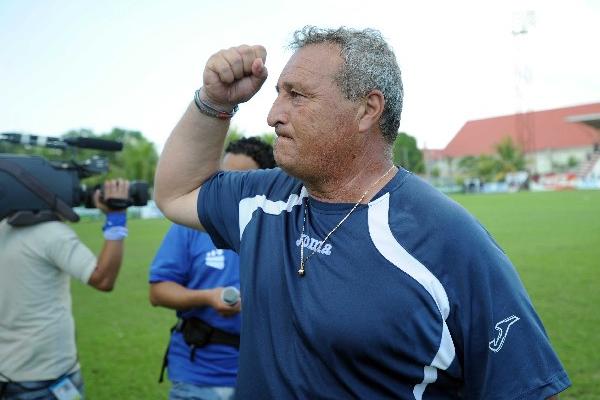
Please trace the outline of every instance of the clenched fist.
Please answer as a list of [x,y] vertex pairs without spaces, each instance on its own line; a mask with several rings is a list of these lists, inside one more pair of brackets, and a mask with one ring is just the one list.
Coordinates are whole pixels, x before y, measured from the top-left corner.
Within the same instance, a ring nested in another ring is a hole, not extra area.
[[259,45],[254,46],[243,45],[219,51],[210,57],[206,65],[203,75],[203,87],[201,93],[202,100],[219,110],[230,111],[238,104],[248,101],[261,87],[268,75],[265,65],[266,57],[266,49]]

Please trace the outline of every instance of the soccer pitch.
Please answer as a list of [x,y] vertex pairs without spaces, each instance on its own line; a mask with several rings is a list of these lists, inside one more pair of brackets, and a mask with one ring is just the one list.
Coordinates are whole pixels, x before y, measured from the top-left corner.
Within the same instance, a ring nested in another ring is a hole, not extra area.
[[[600,399],[600,315],[595,308],[600,302],[600,191],[563,192],[499,194],[489,195],[458,195],[452,197],[475,215],[491,233],[514,263],[558,353],[574,384],[560,399]],[[169,383],[158,384],[157,380],[171,325],[174,321],[174,312],[160,308],[153,308],[148,301],[147,269],[170,223],[165,220],[130,220],[130,234],[126,241],[125,259],[115,290],[109,294],[101,293],[73,281],[72,288],[79,354],[85,381],[87,398],[92,400],[115,399],[166,399]],[[72,226],[93,251],[98,252],[102,243],[101,222],[82,222]]]

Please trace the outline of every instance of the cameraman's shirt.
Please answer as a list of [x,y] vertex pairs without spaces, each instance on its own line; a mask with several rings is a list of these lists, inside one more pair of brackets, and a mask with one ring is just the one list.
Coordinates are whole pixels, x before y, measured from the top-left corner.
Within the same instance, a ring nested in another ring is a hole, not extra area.
[[[234,286],[239,288],[239,257],[234,251],[217,249],[212,242],[208,234],[179,225],[173,225],[167,233],[151,265],[149,277],[150,284],[165,281],[177,283],[189,289],[208,289],[218,287]],[[196,350],[194,360],[190,360],[191,350],[184,340],[181,332],[173,332],[169,345],[168,360],[168,374],[171,381],[183,382],[203,386],[234,386],[237,375],[239,351],[232,346],[217,344],[210,344]],[[230,317],[221,317],[212,307],[201,307],[177,313],[178,318],[196,317],[215,327],[239,335],[241,322],[240,313]]]
[[[48,222],[26,227],[12,227],[4,219],[0,225],[0,373],[15,381],[51,380],[78,369],[75,339],[75,328],[71,310],[70,277],[74,277],[84,283],[88,281],[96,266],[96,257],[78,238],[74,231],[63,222]],[[6,380],[1,375],[0,380]]]

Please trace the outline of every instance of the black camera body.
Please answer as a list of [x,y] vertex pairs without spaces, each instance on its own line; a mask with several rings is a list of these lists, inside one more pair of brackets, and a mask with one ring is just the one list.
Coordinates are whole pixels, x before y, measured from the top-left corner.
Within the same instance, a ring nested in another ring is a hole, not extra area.
[[91,187],[82,186],[80,194],[81,198],[79,203],[87,208],[95,208],[93,197],[96,190],[100,190],[100,200],[106,204],[109,208],[117,210],[120,209],[124,209],[130,206],[143,206],[147,205],[148,199],[148,184],[143,181],[130,181],[129,191],[127,199],[112,199],[114,198],[105,199],[104,194],[104,189],[102,185],[98,185]]
[[[41,197],[34,194],[30,188],[21,183],[21,179],[24,173],[28,173],[32,176],[50,192],[55,195],[69,206],[73,207],[81,203],[81,194],[78,176],[76,170],[56,169],[42,157],[4,154],[0,154],[0,220],[13,212],[26,210],[33,211],[50,209],[50,206]],[[8,164],[12,164],[19,172],[15,174],[7,172],[3,167]]]
[[[129,198],[125,200],[115,199],[104,200],[102,186],[88,187],[80,183],[81,179],[108,171],[108,163],[106,159],[96,156],[82,163],[72,162],[50,162],[39,156],[0,154],[0,220],[9,217],[9,223],[16,226],[23,226],[61,218],[74,222],[78,221],[79,217],[71,208],[79,206],[94,208],[93,196],[96,189],[101,190],[101,198],[111,209],[124,209],[131,205],[144,206],[148,201],[148,183],[141,181],[130,181]],[[114,151],[114,142],[95,139],[91,146],[106,148],[105,142],[113,146],[110,150]],[[6,134],[1,134],[0,139],[8,140]],[[14,139],[16,134],[11,134],[10,139]],[[86,142],[84,147],[89,148],[90,144]]]

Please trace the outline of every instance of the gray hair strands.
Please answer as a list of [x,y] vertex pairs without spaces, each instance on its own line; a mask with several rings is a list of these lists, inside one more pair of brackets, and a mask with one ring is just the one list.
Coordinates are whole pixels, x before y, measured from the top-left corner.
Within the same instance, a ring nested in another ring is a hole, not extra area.
[[340,55],[344,61],[337,77],[336,82],[347,99],[354,101],[361,99],[374,89],[382,92],[385,100],[385,106],[379,124],[381,130],[384,137],[389,143],[393,143],[397,135],[400,123],[403,100],[403,88],[400,70],[393,52],[379,31],[371,29],[358,30],[342,27],[335,29],[326,29],[313,26],[307,26],[295,32],[289,47],[296,50],[308,45],[329,43],[340,46]]

